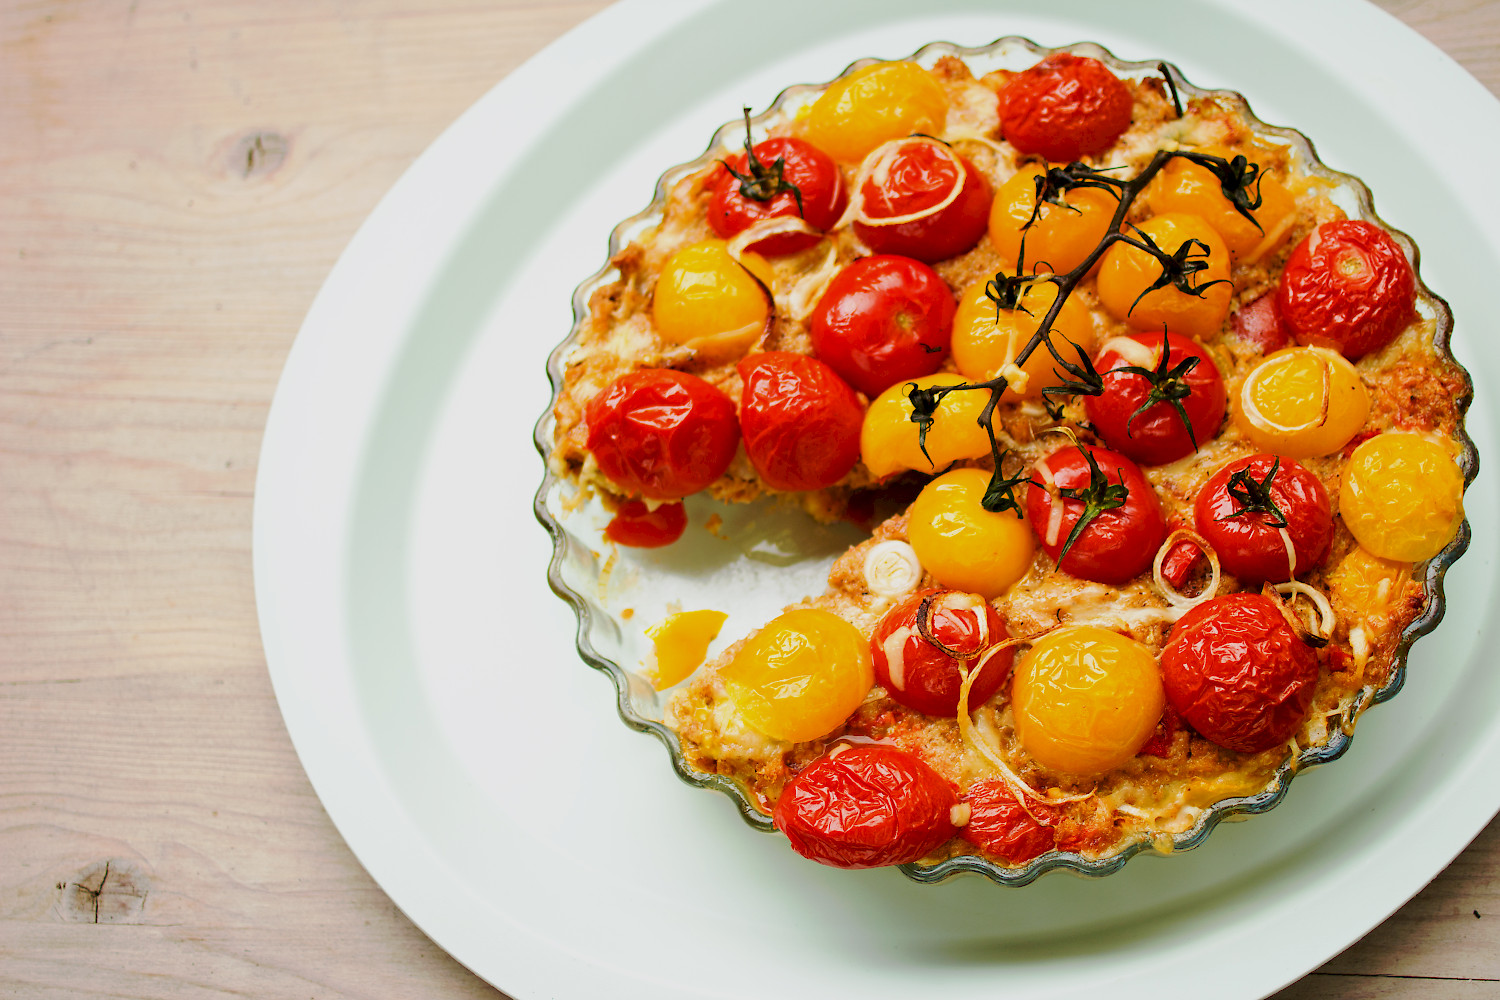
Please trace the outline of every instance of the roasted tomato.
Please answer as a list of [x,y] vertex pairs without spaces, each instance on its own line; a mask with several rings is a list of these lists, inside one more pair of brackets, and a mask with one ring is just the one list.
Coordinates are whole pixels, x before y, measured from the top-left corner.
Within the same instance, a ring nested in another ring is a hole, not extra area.
[[912,61],[878,63],[861,68],[832,84],[811,106],[804,123],[805,138],[843,163],[857,163],[882,143],[915,133],[941,134],[947,115],[947,100],[944,90],[931,73]]
[[1393,560],[1416,562],[1436,556],[1453,537],[1463,516],[1464,474],[1444,447],[1416,434],[1385,433],[1366,440],[1354,450],[1343,472],[1340,489],[1340,516],[1361,546],[1378,556]]
[[852,869],[911,863],[919,860],[955,835],[951,812],[959,800],[949,783],[917,756],[889,745],[844,745],[813,761],[787,783],[773,810],[773,820],[798,854],[825,865]]
[[1014,272],[1018,263],[1030,274],[1034,264],[1058,274],[1068,273],[1082,264],[1107,233],[1119,201],[1110,194],[1096,188],[1076,188],[1062,195],[1063,204],[1043,203],[1038,211],[1038,181],[1045,167],[1038,164],[1026,164],[1000,186],[992,203],[988,226],[990,243]]
[[1323,223],[1293,249],[1284,270],[1278,292],[1278,310],[1300,343],[1332,347],[1353,360],[1390,343],[1414,318],[1415,276],[1400,245],[1380,227],[1357,219]]
[[[1013,364],[1035,333],[1058,296],[1058,286],[1050,280],[1032,280],[1020,290],[1014,308],[1002,307],[987,291],[993,282],[976,282],[963,291],[954,319],[951,350],[956,368],[970,380],[986,381],[997,376],[1007,364]],[[1072,295],[1064,300],[1049,330],[1048,339],[1063,357],[1075,363],[1077,347],[1091,353],[1095,343],[1094,320],[1087,307]],[[1011,378],[1001,402],[1040,397],[1044,388],[1060,384],[1063,380],[1053,356],[1042,343],[1020,367],[1025,374],[1024,380]]]
[[1311,704],[1318,678],[1318,663],[1314,651],[1299,638],[1272,599],[1255,593],[1236,593],[1210,599],[1194,608],[1175,625],[1161,658],[1167,701],[1204,738],[1232,750],[1254,754],[1283,743],[1297,732]]
[[[929,715],[953,717],[957,712],[961,687],[968,670],[980,670],[971,684],[967,704],[970,712],[990,699],[1010,672],[1013,654],[1009,648],[981,660],[981,654],[1010,636],[1000,615],[982,596],[950,591],[929,590],[909,596],[887,613],[871,637],[871,651],[876,679],[901,704]],[[918,623],[925,610],[926,630],[943,648],[925,638]]]
[[775,490],[796,491],[820,489],[842,480],[859,458],[864,408],[855,392],[826,364],[813,357],[789,352],[768,352],[749,356],[737,365],[744,384],[741,400],[740,427],[748,457],[765,483]]
[[1057,811],[1055,807],[1031,801],[1024,807],[1004,780],[976,781],[962,798],[970,807],[969,821],[960,830],[960,835],[988,854],[999,858],[1012,865],[1022,865],[1052,849],[1056,840]]
[[1211,440],[1218,433],[1226,412],[1227,396],[1223,380],[1213,359],[1196,341],[1174,334],[1157,332],[1112,338],[1103,345],[1093,363],[1103,379],[1103,394],[1085,397],[1085,408],[1091,423],[1109,447],[1145,465],[1158,465],[1184,457]]
[[1230,462],[1212,475],[1197,497],[1194,514],[1197,531],[1212,545],[1224,569],[1243,580],[1285,582],[1319,564],[1326,556],[1334,533],[1328,494],[1317,476],[1295,461],[1271,455],[1259,455]]
[[867,639],[856,627],[828,611],[799,607],[782,613],[745,641],[719,673],[743,720],[756,730],[775,739],[793,742],[812,740],[834,731],[861,703],[875,682]]
[[1037,461],[1027,493],[1027,518],[1047,554],[1059,562],[1059,568],[1075,576],[1107,584],[1120,584],[1149,569],[1165,534],[1165,522],[1155,492],[1136,464],[1124,455],[1100,448],[1065,447]]
[[1232,161],[1239,154],[1259,169],[1251,190],[1252,194],[1258,193],[1262,204],[1252,211],[1253,223],[1239,212],[1223,192],[1223,184],[1211,169],[1185,158],[1170,158],[1149,186],[1146,197],[1155,213],[1185,213],[1201,217],[1220,234],[1236,263],[1253,264],[1278,246],[1285,238],[1295,217],[1295,201],[1283,182],[1284,171],[1271,164],[1272,151],[1257,147],[1234,149],[1209,145],[1195,151]]
[[676,541],[684,532],[687,520],[683,505],[679,502],[664,503],[651,507],[644,501],[632,498],[621,505],[604,530],[604,539],[626,546],[642,548],[662,547]]
[[811,336],[814,353],[854,387],[872,398],[896,382],[937,372],[948,350],[956,305],[952,292],[932,268],[911,258],[891,255],[876,255],[855,260],[833,278],[811,315]]
[[1175,213],[1155,215],[1134,228],[1124,227],[1131,238],[1144,244],[1148,239],[1163,252],[1198,270],[1179,276],[1191,291],[1180,289],[1176,278],[1157,286],[1168,275],[1163,260],[1129,243],[1115,242],[1101,260],[1097,286],[1100,299],[1108,311],[1137,330],[1163,329],[1207,341],[1218,334],[1227,316],[1232,298],[1229,251],[1216,230],[1198,216]]
[[768,290],[774,279],[769,263],[757,254],[745,253],[737,263],[721,240],[706,240],[677,250],[665,263],[652,294],[652,318],[657,331],[667,341],[691,348],[698,357],[715,363],[732,360],[744,354],[765,332],[773,308]]
[[910,396],[912,386],[922,390],[965,383],[964,376],[941,372],[893,384],[878,396],[865,412],[860,441],[861,455],[868,471],[879,480],[900,471],[911,470],[933,475],[957,461],[990,455],[990,442],[979,419],[990,395],[983,390],[965,390],[947,393],[938,404],[924,440],[916,423],[911,420],[914,409]]
[[991,202],[990,185],[973,165],[943,144],[930,139],[916,137],[886,146],[872,155],[879,159],[860,189],[862,211],[853,226],[855,232],[874,252],[903,255],[930,263],[960,255],[973,247],[986,232]]
[[1033,535],[1026,522],[1011,511],[991,512],[981,504],[990,482],[990,474],[975,468],[953,469],[928,483],[911,506],[908,516],[908,539],[922,566],[943,586],[995,599],[1022,577],[1030,567],[1034,553]]
[[1269,354],[1291,345],[1291,335],[1282,320],[1276,306],[1276,294],[1268,292],[1234,312],[1231,318],[1231,328],[1235,337],[1265,354]]
[[1131,123],[1132,98],[1128,87],[1099,60],[1056,52],[1010,79],[999,93],[999,105],[1002,135],[1022,153],[1040,155],[1053,162],[1066,162],[1099,153],[1112,145]]
[[[806,141],[790,137],[773,137],[755,144],[746,151],[729,157],[717,166],[707,218],[717,235],[726,239],[765,219],[790,216],[802,218],[811,228],[825,232],[837,222],[848,203],[841,173],[832,158]],[[806,233],[782,233],[757,241],[747,249],[770,257],[802,251],[818,243],[820,236]]]
[[714,386],[695,376],[669,369],[644,369],[622,375],[590,400],[585,409],[587,446],[605,475],[623,490],[654,500],[678,500],[707,486],[724,474],[740,441],[734,403]]
[[1331,454],[1342,449],[1364,425],[1371,409],[1371,398],[1356,367],[1337,352],[1323,347],[1292,347],[1264,358],[1246,375],[1233,401],[1234,418],[1249,441],[1265,451],[1296,458],[1308,458]]

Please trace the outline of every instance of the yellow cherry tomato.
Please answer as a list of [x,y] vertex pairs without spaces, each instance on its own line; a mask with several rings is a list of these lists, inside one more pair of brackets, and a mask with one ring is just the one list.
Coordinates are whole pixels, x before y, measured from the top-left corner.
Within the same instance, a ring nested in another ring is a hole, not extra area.
[[[1098,293],[1107,310],[1136,329],[1160,330],[1164,324],[1169,332],[1205,340],[1218,334],[1228,314],[1232,294],[1229,252],[1219,234],[1199,216],[1171,213],[1153,216],[1140,225],[1139,230],[1147,234],[1164,253],[1173,254],[1191,238],[1209,249],[1206,257],[1196,252],[1191,259],[1207,260],[1208,267],[1194,275],[1195,286],[1204,290],[1200,296],[1184,292],[1170,284],[1157,290],[1147,291],[1161,276],[1163,265],[1146,251],[1118,242],[1105,253],[1098,276]],[[1135,230],[1126,228],[1128,233],[1139,236]]]
[[772,309],[766,289],[772,286],[773,273],[768,263],[756,253],[742,253],[743,265],[733,260],[722,240],[708,240],[679,249],[665,262],[654,293],[652,315],[657,330],[667,341],[689,347],[714,359],[729,361],[743,355],[763,334]]
[[1395,561],[1420,562],[1439,553],[1453,536],[1462,517],[1463,474],[1443,446],[1413,433],[1386,433],[1367,440],[1355,449],[1343,472],[1339,497],[1340,515],[1359,544],[1376,556]]
[[811,740],[833,731],[858,707],[875,681],[868,641],[856,627],[825,610],[798,609],[784,612],[744,643],[720,674],[745,723],[771,738],[795,742]]
[[1033,559],[1035,541],[1027,523],[1013,512],[992,513],[980,504],[990,481],[990,474],[976,468],[952,470],[927,484],[909,510],[907,537],[921,564],[942,586],[995,599],[1025,574]]
[[[1261,206],[1251,212],[1260,228],[1239,213],[1224,194],[1219,180],[1209,169],[1184,158],[1173,158],[1167,162],[1146,193],[1150,206],[1156,213],[1182,213],[1195,215],[1205,220],[1221,236],[1234,260],[1253,263],[1278,246],[1289,233],[1295,209],[1294,201],[1284,182],[1285,172],[1279,168],[1263,170],[1258,179]],[[1196,151],[1232,160],[1237,155],[1244,155],[1249,161],[1259,163],[1269,161],[1269,150],[1252,146],[1241,150],[1212,146]]]
[[805,140],[842,162],[856,163],[882,143],[916,133],[941,135],[947,116],[947,98],[942,88],[928,71],[912,61],[876,63],[858,70],[830,86],[811,107],[804,124]]
[[989,392],[982,390],[968,390],[949,393],[939,403],[924,441],[930,460],[921,452],[918,425],[910,420],[913,409],[908,393],[913,382],[921,389],[965,383],[966,378],[952,373],[939,373],[896,383],[882,392],[866,411],[861,431],[861,457],[871,474],[880,479],[899,471],[912,470],[931,474],[958,460],[990,454],[989,440],[978,418],[989,398]]
[[1039,639],[1017,662],[1012,683],[1012,703],[1017,736],[1026,752],[1038,763],[1051,770],[1080,774],[1096,774],[1116,768],[1134,756],[1156,729],[1165,701],[1160,669],[1149,647],[1103,628],[1084,626],[1058,630]]
[[653,644],[652,658],[643,672],[656,690],[661,690],[679,683],[690,675],[704,660],[709,645],[718,635],[728,615],[716,610],[697,610],[672,614],[646,630],[646,634]]
[[1054,273],[1064,274],[1079,266],[1105,235],[1119,201],[1103,190],[1084,188],[1068,191],[1063,198],[1069,207],[1050,204],[1043,205],[1035,223],[1023,231],[1037,203],[1036,180],[1043,172],[1041,165],[1031,164],[1023,167],[999,188],[992,203],[988,230],[991,244],[1013,271],[1021,256],[1024,235],[1024,269],[1030,273],[1038,263]]
[[1298,459],[1329,455],[1343,448],[1363,426],[1370,412],[1370,396],[1354,366],[1338,352],[1318,347],[1295,347],[1268,355],[1249,372],[1231,401],[1234,419],[1247,438],[1261,450]]
[[[984,281],[970,286],[962,294],[955,314],[950,353],[960,372],[974,382],[995,378],[1004,366],[1014,362],[1021,349],[1025,347],[1057,297],[1059,288],[1050,281],[1033,282],[1023,290],[1018,310],[997,310],[995,302],[986,297]],[[1076,298],[1066,298],[1051,328],[1051,340],[1061,355],[1076,364],[1076,352],[1070,341],[1091,355],[1096,342],[1092,315]],[[1002,396],[1002,401],[1040,397],[1043,388],[1061,383],[1056,373],[1060,368],[1045,345],[1040,345],[1020,368],[1027,376],[1023,390],[1011,385]]]

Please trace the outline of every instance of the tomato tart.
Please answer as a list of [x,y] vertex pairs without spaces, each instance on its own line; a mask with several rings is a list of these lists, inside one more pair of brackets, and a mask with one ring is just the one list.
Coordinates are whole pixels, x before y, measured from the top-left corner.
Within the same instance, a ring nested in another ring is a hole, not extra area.
[[[1053,868],[1108,875],[1140,851],[1170,852],[1198,845],[1221,818],[1274,807],[1298,771],[1341,755],[1362,712],[1400,688],[1408,645],[1442,616],[1441,574],[1468,542],[1462,495],[1478,464],[1463,424],[1471,383],[1448,349],[1451,314],[1417,277],[1413,244],[1376,218],[1366,186],[1321,164],[1301,134],[1259,122],[1239,94],[1193,88],[1167,63],[1123,63],[1092,44],[1050,50],[1013,37],[976,50],[931,45],[905,61],[862,61],[828,85],[788,89],[766,113],[724,126],[703,158],[667,172],[652,207],[617,230],[610,265],[579,291],[576,328],[553,356],[554,402],[538,433],[549,467],[538,511],[560,542],[552,582],[588,622],[604,613],[621,633],[642,630],[557,570],[571,552],[691,545],[684,533],[725,532],[720,516],[694,521],[695,498],[805,511],[824,524],[855,523],[867,535],[834,560],[825,585],[705,655],[731,608],[697,610],[689,573],[669,615],[650,627],[657,663],[615,663],[582,638],[584,655],[616,677],[626,721],[664,736],[685,779],[732,793],[753,825],[780,832],[799,855],[840,868],[894,865],[923,882],[970,870],[1018,886]],[[604,511],[603,532],[566,523],[587,506]]]

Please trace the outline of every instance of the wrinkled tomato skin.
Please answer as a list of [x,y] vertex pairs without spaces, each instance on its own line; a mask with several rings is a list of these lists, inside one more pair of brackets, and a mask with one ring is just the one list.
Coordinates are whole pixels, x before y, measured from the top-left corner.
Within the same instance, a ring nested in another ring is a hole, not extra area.
[[1299,343],[1334,348],[1351,360],[1388,345],[1414,317],[1415,276],[1400,245],[1380,227],[1361,220],[1341,220],[1322,224],[1291,251],[1277,293],[1277,310]]
[[679,502],[664,503],[651,510],[643,500],[631,499],[621,505],[604,530],[605,539],[617,544],[639,548],[656,548],[668,545],[679,539],[685,530],[687,519],[683,505]]
[[586,404],[587,446],[606,476],[624,490],[655,500],[678,500],[706,487],[724,473],[734,456],[740,438],[734,403],[714,386],[695,376],[669,369],[644,369],[622,375]]
[[[1106,479],[1112,484],[1124,484],[1129,493],[1123,505],[1103,512],[1086,526],[1058,568],[1080,578],[1113,585],[1123,583],[1150,568],[1157,550],[1166,535],[1165,522],[1155,491],[1136,464],[1122,454],[1099,448],[1089,448]],[[1048,530],[1053,502],[1039,472],[1034,471],[1026,494],[1027,520],[1046,553],[1056,560],[1085,507],[1084,500],[1064,498],[1060,529],[1054,542],[1048,543]],[[1047,465],[1058,488],[1083,489],[1089,486],[1090,470],[1081,448],[1066,447],[1038,461],[1038,466]]]
[[1011,865],[1022,865],[1056,847],[1056,826],[1058,819],[1056,808],[1038,803],[1028,803],[1029,812],[1022,807],[1015,794],[1003,779],[974,782],[962,800],[970,806],[969,822],[960,830],[960,835],[986,853],[1000,858]]
[[1161,658],[1167,703],[1203,737],[1230,750],[1248,753],[1263,751],[1287,741],[1300,727],[1311,704],[1318,679],[1318,663],[1314,651],[1297,636],[1270,598],[1254,593],[1237,593],[1211,599],[1195,607],[1176,624]]
[[1024,154],[1040,155],[1053,162],[1064,162],[1099,153],[1113,144],[1131,123],[1132,99],[1127,86],[1099,60],[1065,53],[1053,53],[1034,66],[1012,77],[999,94],[999,107],[1003,137]]
[[1281,318],[1277,305],[1277,295],[1273,292],[1268,292],[1236,311],[1231,318],[1232,332],[1236,338],[1267,355],[1291,346],[1292,337]]
[[[985,615],[985,630],[981,630],[979,609],[941,606],[936,599],[945,592],[928,589],[908,597],[889,611],[871,637],[871,651],[876,679],[897,702],[930,716],[955,717],[963,680],[960,668],[971,669],[978,664],[976,657],[987,648],[1010,637],[1003,620],[995,608],[976,595]],[[971,685],[967,704],[970,712],[987,702],[1010,674],[1014,652],[1008,648],[991,656]],[[922,600],[933,597],[928,623],[929,630],[941,643],[967,657],[963,660],[953,659],[917,633],[916,618]],[[894,683],[887,647],[893,635],[903,628],[909,633],[897,648],[901,650],[900,686]]]
[[[1094,362],[1103,379],[1104,389],[1102,395],[1085,397],[1085,411],[1107,446],[1144,465],[1160,465],[1184,457],[1211,440],[1220,430],[1227,408],[1227,391],[1216,364],[1203,348],[1192,339],[1167,332],[1168,370],[1195,356],[1199,362],[1182,377],[1191,393],[1180,401],[1192,428],[1191,436],[1173,404],[1165,401],[1157,402],[1132,420],[1132,415],[1149,399],[1151,383],[1141,375],[1117,370],[1133,364],[1106,343]],[[1129,335],[1129,339],[1147,347],[1154,358],[1160,358],[1164,335],[1160,332]]]
[[893,255],[875,255],[855,260],[834,277],[810,317],[813,352],[855,388],[872,399],[893,383],[937,372],[949,349],[956,302],[950,289],[930,266],[911,258]]
[[[806,141],[790,137],[774,137],[755,144],[753,148],[758,161],[769,169],[779,156],[785,163],[783,177],[798,188],[801,194],[803,212],[799,212],[796,197],[791,191],[783,191],[764,203],[740,194],[740,183],[722,163],[715,168],[707,220],[720,238],[729,239],[755,223],[768,218],[800,216],[814,229],[825,232],[837,222],[847,206],[847,195],[839,169],[831,157]],[[767,256],[779,256],[804,250],[819,243],[820,236],[803,233],[786,233],[768,237],[749,246],[748,250]],[[726,158],[725,163],[742,175],[747,173],[748,157],[742,152]]]
[[[955,201],[942,210],[925,218],[890,226],[874,226],[855,221],[853,228],[857,236],[877,253],[904,255],[931,264],[972,250],[987,230],[992,193],[986,178],[966,159],[961,157],[965,178],[963,187]],[[913,143],[897,158],[884,186],[877,186],[873,180],[865,182],[864,213],[871,218],[889,218],[913,213],[939,204],[951,190],[956,178],[952,163],[938,155],[928,143]]]
[[763,481],[773,489],[789,491],[817,490],[832,485],[846,476],[859,457],[864,408],[855,392],[827,364],[809,356],[788,352],[768,352],[749,356],[737,365],[744,384],[741,400],[740,427],[747,454]]
[[1273,526],[1274,515],[1258,512],[1239,513],[1244,507],[1227,492],[1230,477],[1246,467],[1257,482],[1263,482],[1277,460],[1277,456],[1262,454],[1230,462],[1212,475],[1198,495],[1193,513],[1197,530],[1212,546],[1225,570],[1247,582],[1285,582],[1319,564],[1326,557],[1334,532],[1329,495],[1318,477],[1293,459],[1282,458],[1270,486],[1271,497],[1287,521],[1286,530],[1292,541],[1296,567],[1290,567],[1285,543],[1279,530]]
[[773,820],[798,854],[823,864],[848,869],[904,864],[919,860],[955,835],[951,812],[958,799],[953,787],[919,757],[890,745],[852,745],[816,759],[788,782],[773,809]]

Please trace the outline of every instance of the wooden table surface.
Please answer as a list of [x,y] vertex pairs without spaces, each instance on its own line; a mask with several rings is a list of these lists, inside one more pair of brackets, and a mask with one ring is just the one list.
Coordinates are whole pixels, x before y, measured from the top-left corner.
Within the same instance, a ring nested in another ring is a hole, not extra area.
[[[280,370],[305,311],[347,240],[387,188],[450,121],[521,61],[604,5],[602,0],[406,0],[0,0],[0,997],[462,998],[499,996],[416,931],[356,862],[326,817],[295,756],[272,695],[257,629],[250,563],[252,493],[261,433]],[[1423,892],[1368,936],[1279,997],[1494,997],[1500,994],[1500,820]],[[1382,0],[1382,5],[1449,52],[1491,89],[1500,93],[1500,4],[1468,0]]]

